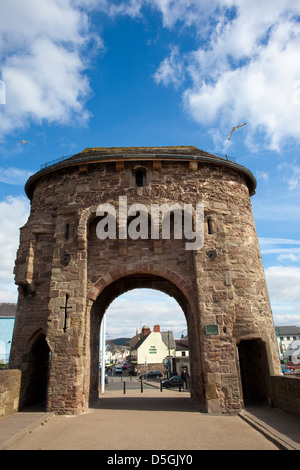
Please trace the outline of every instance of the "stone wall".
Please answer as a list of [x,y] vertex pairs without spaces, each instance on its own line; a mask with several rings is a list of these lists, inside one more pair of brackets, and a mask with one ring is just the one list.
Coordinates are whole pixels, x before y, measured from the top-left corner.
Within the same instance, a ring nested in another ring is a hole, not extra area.
[[272,396],[273,406],[287,412],[291,413],[300,417],[300,378],[289,376],[272,376],[271,378]]
[[5,417],[17,411],[18,411],[19,401],[19,397],[21,381],[21,371],[17,370],[12,370],[8,369],[0,370],[0,419]]

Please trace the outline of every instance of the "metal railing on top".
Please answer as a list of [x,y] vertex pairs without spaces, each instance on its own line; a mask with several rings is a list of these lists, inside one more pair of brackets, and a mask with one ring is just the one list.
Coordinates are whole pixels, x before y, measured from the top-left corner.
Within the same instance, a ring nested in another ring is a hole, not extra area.
[[63,156],[56,159],[50,161],[43,164],[41,164],[41,169],[46,168],[49,166],[54,165],[52,164],[58,163],[73,156],[75,154],[71,154],[71,155],[64,156],[63,154]]

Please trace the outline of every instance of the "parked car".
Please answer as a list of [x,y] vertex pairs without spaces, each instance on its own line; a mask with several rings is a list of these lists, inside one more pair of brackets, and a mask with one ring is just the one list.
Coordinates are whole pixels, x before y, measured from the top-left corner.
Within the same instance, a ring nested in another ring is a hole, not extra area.
[[130,367],[128,363],[124,363],[122,367],[123,370],[126,370]]
[[146,378],[146,379],[157,378],[161,378],[163,375],[161,371],[150,371],[145,374],[141,374],[139,377],[139,379]]
[[290,374],[294,373],[294,368],[290,366],[283,365],[282,364],[281,369],[284,374]]
[[122,366],[117,366],[115,369],[115,374],[122,374]]
[[162,387],[169,388],[169,387],[173,387],[181,385],[183,385],[183,382],[180,376],[178,375],[176,375],[170,378],[171,379],[166,379],[162,380]]

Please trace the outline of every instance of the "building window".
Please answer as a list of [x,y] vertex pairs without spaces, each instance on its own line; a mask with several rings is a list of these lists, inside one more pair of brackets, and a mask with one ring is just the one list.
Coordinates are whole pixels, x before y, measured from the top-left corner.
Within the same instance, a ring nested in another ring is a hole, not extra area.
[[208,217],[207,220],[207,228],[208,234],[212,234],[213,232],[212,225],[212,221],[210,217]]
[[182,355],[183,357],[186,356],[186,352],[184,351],[182,351]]
[[135,183],[136,187],[141,187],[145,186],[146,180],[146,175],[144,170],[140,169],[135,171]]
[[70,225],[68,224],[66,224],[65,237],[66,241],[67,240],[69,239],[70,231]]

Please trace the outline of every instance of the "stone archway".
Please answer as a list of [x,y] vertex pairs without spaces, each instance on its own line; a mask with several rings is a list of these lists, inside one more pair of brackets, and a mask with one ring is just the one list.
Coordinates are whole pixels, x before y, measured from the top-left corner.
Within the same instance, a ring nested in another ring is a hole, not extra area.
[[[200,329],[196,321],[196,317],[193,313],[194,307],[192,300],[187,294],[188,288],[176,274],[170,271],[166,277],[166,269],[163,276],[157,272],[156,273],[150,272],[150,266],[135,266],[135,273],[132,267],[128,268],[126,273],[118,277],[116,272],[110,274],[111,278],[111,282],[105,282],[103,278],[97,281],[94,287],[89,293],[89,298],[93,297],[95,300],[90,310],[90,401],[92,401],[98,398],[98,388],[99,374],[98,370],[99,358],[99,341],[100,327],[103,316],[111,303],[118,297],[124,293],[137,288],[148,288],[160,291],[172,297],[177,301],[183,312],[186,318],[189,341],[189,347],[191,374],[191,397],[197,402],[199,409],[206,411],[205,395],[203,378],[201,368],[201,359],[199,333]],[[96,288],[99,292],[96,296]],[[181,284],[182,288],[177,287]]]

